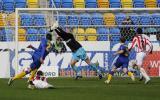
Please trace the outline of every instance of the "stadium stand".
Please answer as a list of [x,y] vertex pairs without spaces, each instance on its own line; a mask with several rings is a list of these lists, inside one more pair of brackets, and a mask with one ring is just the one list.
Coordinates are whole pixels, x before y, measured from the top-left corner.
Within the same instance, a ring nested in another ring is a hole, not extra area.
[[59,20],[59,24],[62,25],[66,25],[67,23],[67,15],[64,13],[60,13],[58,17],[60,18],[58,18]]
[[2,32],[4,35],[5,33],[4,40],[5,41],[13,41],[13,36],[14,32],[13,29],[5,28],[7,29],[3,29]]
[[[49,0],[49,6],[50,8],[54,8],[54,3],[56,8],[61,8],[61,0]],[[54,2],[53,3],[53,1],[54,1]]]
[[80,41],[85,41],[86,39],[86,37],[85,32],[83,28],[74,28],[73,31],[74,34],[77,34],[76,37],[77,40]]
[[7,18],[8,24],[10,26],[15,26],[15,13],[10,13],[12,14],[9,14]]
[[160,0],[157,0],[157,7],[160,7]]
[[62,5],[61,3],[62,8],[73,8],[73,1],[71,0],[62,0]]
[[3,13],[0,13],[0,26],[5,26],[5,22],[4,15]]
[[87,35],[87,40],[90,41],[97,41],[97,33],[95,28],[87,28],[85,31],[85,32]]
[[100,41],[107,41],[108,39],[109,29],[107,28],[98,28],[97,31],[98,36],[97,40]]
[[4,10],[2,8],[2,0],[0,0],[0,11]]
[[151,15],[147,13],[143,13],[140,17],[140,24],[143,25],[150,25],[151,23]]
[[140,17],[139,15],[135,13],[131,13],[129,16],[132,21],[134,25],[139,25],[140,21],[139,23]]
[[152,14],[152,16],[153,24],[158,25],[160,25],[160,14],[159,13],[156,13]]
[[30,28],[28,29],[27,30],[27,41],[37,41],[38,39],[38,30],[34,28]]
[[[79,19],[77,14],[73,13],[69,15],[68,18],[68,25],[75,25],[79,25]],[[72,27],[73,26],[71,26],[71,27]]]
[[126,19],[126,15],[124,13],[120,13],[115,15],[116,21],[117,26],[118,25],[122,25],[122,22]]
[[31,14],[24,13],[20,15],[21,21],[21,25],[24,26],[33,26],[34,24],[33,19]]
[[26,30],[22,28],[19,28],[18,31],[19,36],[18,39],[20,41],[26,41]]
[[107,0],[97,0],[98,9],[99,8],[109,8],[109,1]]
[[93,13],[91,16],[92,25],[103,25],[103,15],[99,13]]
[[121,1],[119,0],[112,0],[108,1],[110,2],[110,8],[121,8]]
[[15,0],[15,8],[26,8],[27,7],[27,3],[26,0]]
[[45,18],[46,17],[42,14],[38,14],[34,15],[31,15],[35,18],[33,18],[34,22],[34,25],[37,26],[42,26],[46,25]]
[[110,40],[113,41],[119,41],[120,36],[121,37],[119,28],[110,28]]
[[39,42],[42,38],[45,38],[45,36],[48,32],[49,31],[45,28],[41,28],[38,30],[39,36],[38,34],[38,38]]
[[85,8],[85,0],[73,0],[74,9],[75,8]]
[[86,26],[91,25],[91,15],[87,13],[84,13],[79,16],[80,18],[80,24],[84,26],[84,27],[88,27]]
[[115,24],[115,15],[112,13],[105,13],[103,17],[104,17],[104,21],[105,25],[114,26]]

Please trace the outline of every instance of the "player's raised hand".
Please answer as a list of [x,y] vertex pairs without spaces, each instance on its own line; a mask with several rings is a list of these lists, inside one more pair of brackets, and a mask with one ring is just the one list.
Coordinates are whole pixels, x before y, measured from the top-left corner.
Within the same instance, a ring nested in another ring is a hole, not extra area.
[[31,44],[26,47],[28,48],[33,48],[33,46]]
[[44,61],[41,57],[40,60],[41,64],[44,64]]

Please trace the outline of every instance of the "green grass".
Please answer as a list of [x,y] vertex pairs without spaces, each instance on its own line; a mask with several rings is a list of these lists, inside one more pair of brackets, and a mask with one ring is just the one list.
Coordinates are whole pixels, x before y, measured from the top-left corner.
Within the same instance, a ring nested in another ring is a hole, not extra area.
[[8,79],[0,79],[0,100],[160,100],[160,78],[152,78],[152,82],[148,85],[144,85],[144,82],[140,82],[138,81],[134,83],[133,84],[129,78],[114,78],[111,84],[109,85],[104,84],[104,78],[103,80],[99,80],[96,78],[84,78],[80,80],[75,80],[71,78],[57,78],[55,79],[49,79],[49,83],[53,84],[56,88],[54,89],[47,89],[41,90],[35,89],[33,90],[27,89],[27,86],[26,79],[19,80],[15,81],[13,85],[9,87],[6,83],[7,83]]

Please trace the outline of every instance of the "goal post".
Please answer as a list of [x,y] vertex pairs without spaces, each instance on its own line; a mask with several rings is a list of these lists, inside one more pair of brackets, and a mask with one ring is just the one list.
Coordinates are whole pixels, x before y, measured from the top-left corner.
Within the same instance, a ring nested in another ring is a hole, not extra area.
[[[134,35],[137,28],[140,27],[143,29],[143,32],[148,34],[150,38],[154,45],[154,53],[148,57],[148,59],[144,62],[147,70],[150,76],[159,76],[160,72],[160,66],[159,62],[160,62],[157,58],[160,57],[160,50],[158,46],[160,46],[160,29],[159,31],[160,25],[160,21],[158,18],[157,20],[153,18],[154,14],[160,15],[160,8],[140,8],[142,9],[136,8],[96,8],[16,8],[15,13],[16,13],[15,26],[15,41],[16,47],[15,49],[16,73],[18,73],[19,67],[19,61],[21,57],[22,60],[22,55],[20,56],[20,50],[25,48],[21,47],[30,44],[37,46],[40,40],[27,40],[22,43],[19,39],[19,35],[18,30],[21,28],[27,29],[34,28],[38,30],[41,28],[49,29],[49,25],[50,27],[57,19],[59,23],[63,28],[63,29],[74,34],[76,39],[83,45],[92,61],[94,62],[99,61],[100,67],[104,72],[108,72],[109,69],[111,69],[111,64],[114,58],[112,53],[117,50],[118,46],[119,37],[124,36],[127,40],[128,43],[130,43]],[[71,58],[71,53],[69,48],[68,52],[61,55],[55,55],[53,52],[49,55],[46,61],[46,66],[55,65],[53,66],[58,66],[61,71],[59,73],[60,76],[73,76],[74,73],[70,70],[69,61]],[[20,21],[22,25],[22,19],[19,18],[21,14],[30,14],[32,15],[37,14],[41,14],[45,15],[46,24],[41,26],[42,25],[30,25],[32,26],[19,25]],[[82,72],[86,77],[94,76],[96,73],[90,71],[89,67],[86,71],[83,67],[87,65],[83,62],[79,62],[76,66],[82,66]],[[135,59],[135,54],[133,50],[130,58],[131,60]],[[131,19],[132,23],[125,23],[125,21],[128,17]],[[93,15],[98,13],[102,16],[93,17]],[[103,19],[102,24],[97,24],[94,22],[100,23],[101,19]],[[151,21],[147,21],[148,16]],[[101,28],[103,28],[103,32],[100,31]],[[86,14],[86,17],[81,15]],[[26,38],[27,36],[28,35],[26,32]],[[145,13],[146,15],[147,17],[145,17]],[[30,57],[31,55],[27,56]],[[157,18],[159,17],[154,17]]]

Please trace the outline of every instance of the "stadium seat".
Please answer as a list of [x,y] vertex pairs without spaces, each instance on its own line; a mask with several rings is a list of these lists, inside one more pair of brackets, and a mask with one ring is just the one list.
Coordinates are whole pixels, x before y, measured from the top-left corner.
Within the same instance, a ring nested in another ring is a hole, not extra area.
[[157,0],[145,0],[146,9],[147,8],[157,8]]
[[28,9],[29,8],[39,8],[39,1],[37,0],[27,0]]
[[92,25],[103,25],[103,15],[99,13],[93,13],[91,17],[92,19]]
[[73,13],[69,15],[68,18],[68,25],[74,25],[72,26],[70,27],[72,27],[75,25],[79,25],[79,19],[77,14]]
[[133,8],[133,4],[132,0],[121,0],[122,9],[123,8]]
[[34,25],[32,15],[27,13],[22,13],[20,16],[21,21],[21,25],[24,26],[33,26]]
[[27,0],[15,0],[15,8],[26,8],[26,3],[27,5],[26,1]]
[[160,7],[160,0],[157,0],[157,7]]
[[58,20],[59,20],[59,24],[62,25],[66,25],[67,23],[67,15],[64,13],[60,13],[58,17],[59,17]]
[[105,13],[103,17],[104,17],[104,22],[106,26],[107,24],[108,28],[110,26],[114,26],[115,24],[115,15],[112,13]]
[[0,13],[3,9],[2,8],[2,0],[0,0]]
[[62,0],[62,5],[61,3],[62,8],[73,8],[73,1],[71,0]]
[[73,0],[74,9],[75,8],[85,8],[85,0]]
[[152,14],[152,16],[153,24],[158,25],[160,25],[160,14],[159,13],[156,13]]
[[117,25],[122,25],[123,22],[126,18],[126,14],[122,13],[119,13],[115,15],[116,19],[116,21]]
[[[61,8],[61,0],[49,0],[49,6],[50,8],[54,8],[54,6],[57,8]],[[53,3],[53,1],[54,1],[54,2]]]
[[119,0],[111,0],[109,1],[110,5],[110,8],[121,8],[121,1]]
[[84,26],[84,27],[88,27],[86,26],[91,25],[91,18],[90,14],[86,13],[84,13],[79,16],[80,18],[80,24]]
[[109,0],[97,0],[98,9],[99,8],[109,8]]
[[145,8],[145,5],[144,0],[133,0],[134,9],[135,8]]
[[120,36],[121,38],[120,29],[118,28],[110,28],[110,32],[111,38],[110,36],[111,41],[119,41]]
[[85,0],[86,9],[87,8],[97,8],[97,0]]
[[15,13],[10,13],[12,14],[9,14],[7,18],[8,24],[8,25],[13,26],[15,26]]
[[97,29],[98,39],[96,40],[101,41],[108,41],[108,39],[109,29],[107,28],[99,28]]
[[2,31],[4,35],[5,33],[4,41],[13,41],[13,35],[14,31],[12,29],[6,28],[8,29],[3,29]]
[[31,29],[27,29],[27,41],[37,41],[38,39],[38,30],[33,28],[29,28]]
[[4,15],[3,13],[0,13],[0,26],[5,26],[5,22]]
[[141,14],[140,19],[140,24],[143,25],[150,25],[152,20],[150,19],[152,19],[150,14],[146,13],[142,13],[144,14]]
[[40,14],[35,14],[37,15],[33,15],[34,19],[34,25],[37,26],[42,26],[46,25],[45,16],[46,15]]
[[87,28],[85,31],[86,36],[87,34],[87,40],[90,41],[97,41],[97,33],[95,28]]
[[74,28],[73,31],[74,34],[76,34],[76,39],[79,41],[85,41],[86,39],[86,37],[85,32],[83,28]]
[[46,38],[45,37],[48,32],[49,31],[45,28],[40,28],[38,31],[39,35],[38,38],[39,42],[42,38]]
[[150,35],[150,41],[157,41],[157,36],[155,35]]
[[14,11],[15,9],[14,6],[15,8],[14,4],[14,0],[2,0],[3,11],[7,13],[15,12]]
[[19,34],[18,39],[20,41],[26,41],[26,30],[22,28],[19,28],[18,31],[18,36]]
[[140,21],[140,19],[139,15],[136,14],[136,13],[132,13],[129,15],[134,25],[139,25]]

